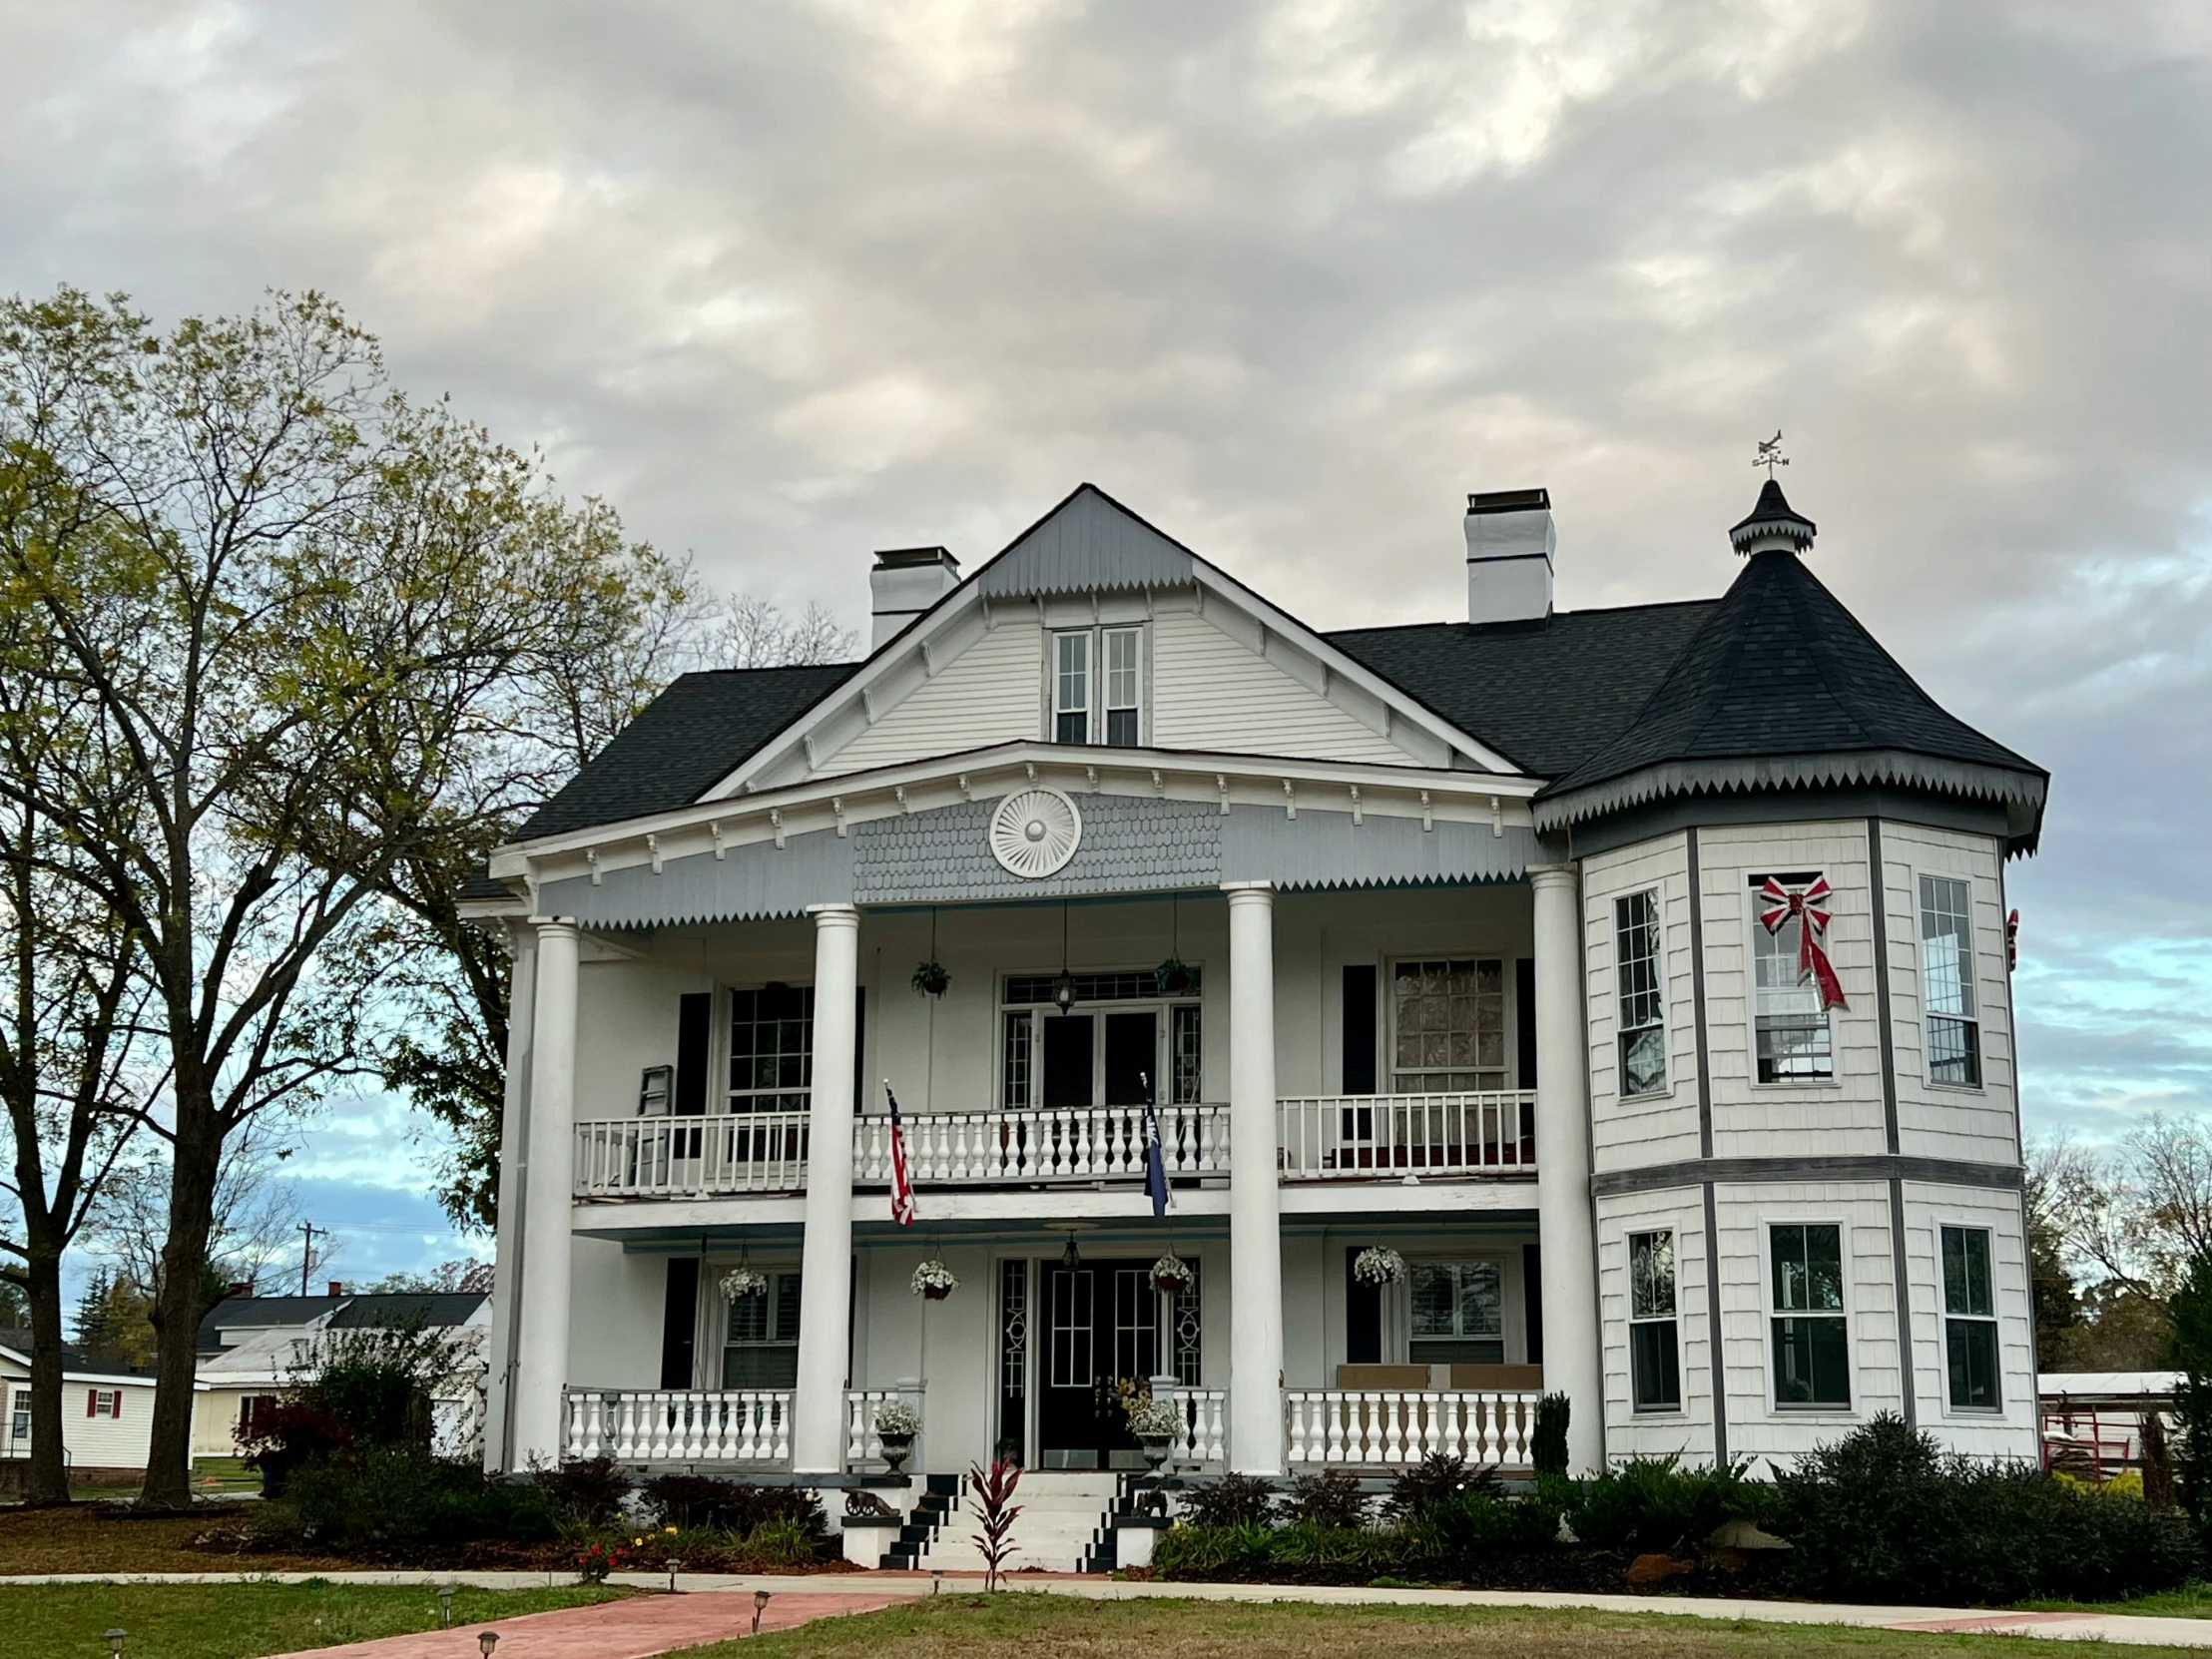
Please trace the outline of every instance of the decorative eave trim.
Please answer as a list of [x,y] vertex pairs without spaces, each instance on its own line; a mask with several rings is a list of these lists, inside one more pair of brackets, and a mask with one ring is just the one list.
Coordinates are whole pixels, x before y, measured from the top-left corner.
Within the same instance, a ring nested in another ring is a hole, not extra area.
[[1636,769],[1621,776],[1553,794],[1539,793],[1532,812],[1539,833],[1562,829],[1671,797],[1891,784],[2025,809],[2038,826],[2047,793],[2047,774],[1942,759],[1897,750],[1875,750],[1829,754],[1674,761]]
[[1031,783],[1046,782],[1080,799],[1094,795],[1163,796],[1208,803],[1226,814],[1232,804],[1283,807],[1289,781],[1299,807],[1384,817],[1478,824],[1497,831],[1528,823],[1529,802],[1541,780],[1473,772],[1210,753],[1066,746],[1026,741],[856,773],[834,775],[735,799],[706,800],[689,807],[500,846],[489,857],[489,874],[495,880],[543,882],[615,870],[696,853],[830,830],[842,834],[851,825],[1005,793]]

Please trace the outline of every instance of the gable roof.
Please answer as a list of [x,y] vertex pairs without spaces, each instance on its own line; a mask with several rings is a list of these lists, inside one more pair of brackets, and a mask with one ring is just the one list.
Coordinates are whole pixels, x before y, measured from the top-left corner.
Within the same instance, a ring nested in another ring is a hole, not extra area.
[[211,1354],[238,1342],[244,1333],[276,1329],[348,1329],[385,1328],[416,1323],[429,1327],[464,1325],[488,1300],[484,1292],[425,1293],[401,1292],[297,1296],[234,1296],[225,1299],[203,1316],[195,1344],[199,1354]]
[[704,672],[682,675],[625,727],[514,834],[518,841],[690,806],[792,722],[851,676],[859,663]]
[[1199,556],[1087,481],[1033,524],[976,574],[976,590],[988,598],[1034,597],[1068,593],[1111,592],[1187,586],[1195,579]]
[[[2015,810],[2015,840],[2031,846],[2047,785],[2047,772],[1961,722],[1937,705],[1816,577],[1792,547],[1754,551],[1726,594],[1711,606],[1631,725],[1539,792],[1539,826],[1572,822],[1671,793],[1782,785],[1895,784],[1998,801]],[[1785,513],[1778,488],[1768,490]]]
[[1326,638],[1462,730],[1482,739],[1534,776],[1557,778],[1624,732],[1715,602],[1701,600],[1552,614],[1542,620],[1493,624],[1437,623],[1344,631]]
[[428,1328],[464,1326],[489,1300],[484,1292],[433,1292],[429,1293],[376,1293],[353,1296],[330,1318],[327,1329],[392,1329],[415,1325]]

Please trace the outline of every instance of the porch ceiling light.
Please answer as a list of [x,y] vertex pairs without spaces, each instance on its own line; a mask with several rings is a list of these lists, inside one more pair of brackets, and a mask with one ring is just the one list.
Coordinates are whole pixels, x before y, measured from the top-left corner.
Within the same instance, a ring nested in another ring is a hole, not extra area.
[[1052,984],[1052,999],[1058,1010],[1064,1014],[1070,1010],[1076,1001],[1076,983],[1072,974],[1064,967]]
[[1063,1268],[1072,1272],[1080,1266],[1081,1260],[1076,1235],[1071,1231],[1068,1237],[1068,1241],[1061,1258]]

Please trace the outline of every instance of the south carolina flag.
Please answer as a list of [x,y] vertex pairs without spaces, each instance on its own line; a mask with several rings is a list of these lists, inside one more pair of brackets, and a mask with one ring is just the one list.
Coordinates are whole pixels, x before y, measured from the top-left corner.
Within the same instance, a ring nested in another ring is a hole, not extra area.
[[916,1213],[898,1105],[888,1080],[883,1082],[891,1120],[890,1141],[890,1213],[893,1220],[903,1226],[913,1225]]

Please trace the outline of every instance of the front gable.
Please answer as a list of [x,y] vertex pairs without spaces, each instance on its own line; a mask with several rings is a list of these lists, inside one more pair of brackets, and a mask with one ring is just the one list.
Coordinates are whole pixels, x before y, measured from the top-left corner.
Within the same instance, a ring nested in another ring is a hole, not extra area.
[[860,671],[705,798],[710,800],[887,768],[1008,743],[1050,741],[1053,729],[1051,665],[1055,634],[1133,628],[1142,640],[1143,715],[1139,749],[1511,774],[1511,765],[1088,484],[872,657]]

